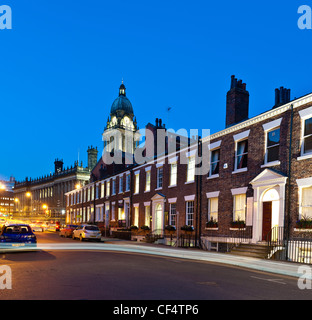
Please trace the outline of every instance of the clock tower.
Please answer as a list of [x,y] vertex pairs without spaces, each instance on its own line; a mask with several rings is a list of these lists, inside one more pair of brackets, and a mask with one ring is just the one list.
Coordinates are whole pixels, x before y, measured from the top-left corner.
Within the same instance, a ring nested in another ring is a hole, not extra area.
[[137,143],[135,140],[135,135],[138,129],[136,119],[134,116],[133,108],[131,102],[126,96],[126,89],[124,84],[122,80],[119,90],[119,95],[112,104],[110,112],[105,129],[103,134],[104,148],[105,152],[120,151],[125,153],[134,154]]

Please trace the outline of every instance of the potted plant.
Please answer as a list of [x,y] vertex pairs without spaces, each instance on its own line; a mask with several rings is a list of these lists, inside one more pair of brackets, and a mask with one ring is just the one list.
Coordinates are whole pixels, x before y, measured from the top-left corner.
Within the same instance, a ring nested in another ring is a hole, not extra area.
[[211,219],[211,220],[206,223],[206,228],[211,228],[209,229],[214,228],[218,228],[218,222],[212,218]]
[[246,226],[245,221],[239,219],[235,221],[232,221],[231,224],[231,228],[236,229],[244,229]]
[[194,227],[190,225],[185,225],[181,227],[182,232],[183,231],[190,232],[194,231]]
[[148,233],[149,233],[150,229],[150,227],[146,225],[142,225],[144,226],[141,226],[142,233],[145,235]]
[[176,227],[171,225],[167,225],[165,228],[165,230],[169,231],[174,232],[176,231]]
[[150,227],[146,225],[144,225],[140,227],[142,228],[140,229],[147,231],[151,230],[150,229]]
[[138,227],[134,225],[130,226],[131,233],[132,232],[137,232],[138,231]]
[[296,224],[296,228],[299,229],[312,229],[312,220],[311,218],[307,218],[303,217],[303,218],[297,221]]

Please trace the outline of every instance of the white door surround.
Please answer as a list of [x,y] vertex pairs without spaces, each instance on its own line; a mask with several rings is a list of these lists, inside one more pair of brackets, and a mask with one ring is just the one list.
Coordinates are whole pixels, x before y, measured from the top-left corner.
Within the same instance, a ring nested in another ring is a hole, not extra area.
[[284,175],[273,170],[269,169],[265,169],[262,173],[259,174],[256,178],[251,181],[254,191],[253,218],[252,217],[253,225],[253,229],[252,242],[255,243],[262,241],[263,215],[263,202],[272,202],[272,227],[276,226],[283,227],[284,225],[285,197],[285,193],[286,183],[288,178]]
[[164,221],[165,203],[166,199],[164,195],[157,193],[151,198],[152,202],[152,231],[154,231],[158,234],[163,234],[164,230]]

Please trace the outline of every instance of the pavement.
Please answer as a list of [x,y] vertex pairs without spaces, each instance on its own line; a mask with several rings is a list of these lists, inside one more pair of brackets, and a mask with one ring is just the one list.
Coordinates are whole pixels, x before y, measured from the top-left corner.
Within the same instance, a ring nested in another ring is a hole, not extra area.
[[102,251],[123,252],[139,254],[147,254],[155,256],[162,256],[183,259],[200,261],[220,264],[251,269],[259,271],[298,278],[302,277],[304,274],[305,279],[312,279],[312,272],[309,265],[304,265],[306,271],[300,270],[301,264],[289,262],[277,261],[253,258],[249,257],[233,255],[227,253],[223,253],[207,251],[196,248],[178,248],[170,247],[158,244],[152,244],[141,242],[108,238],[102,238],[103,242],[101,243],[80,242],[56,243],[38,243],[37,250],[93,250]]

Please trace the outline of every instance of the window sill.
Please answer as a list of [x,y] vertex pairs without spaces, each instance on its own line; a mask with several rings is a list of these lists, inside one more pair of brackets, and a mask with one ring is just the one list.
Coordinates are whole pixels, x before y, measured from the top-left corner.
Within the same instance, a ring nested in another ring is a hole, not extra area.
[[151,191],[152,190],[145,190],[144,193],[147,193]]
[[278,159],[277,161],[273,161],[268,163],[266,163],[260,167],[263,168],[270,167],[280,165],[281,163]]
[[311,159],[312,158],[312,154],[305,154],[307,155],[303,155],[297,158],[298,161],[302,160]]
[[168,186],[168,188],[178,187],[177,186],[177,184],[173,185]]
[[219,174],[216,174],[212,175],[206,178],[208,179],[212,179],[219,178]]
[[204,229],[210,231],[208,230],[212,231],[216,231],[220,229],[218,228],[212,228],[214,227],[211,228],[207,227]]
[[191,180],[193,181],[188,181],[184,183],[186,184],[190,184],[195,182],[195,180]]
[[162,190],[162,187],[158,187],[160,188],[156,188],[155,191]]
[[312,229],[302,228],[294,228],[294,231],[299,232],[312,232]]
[[242,173],[243,172],[247,172],[248,170],[248,168],[241,168],[243,169],[238,169],[232,172],[232,174]]

